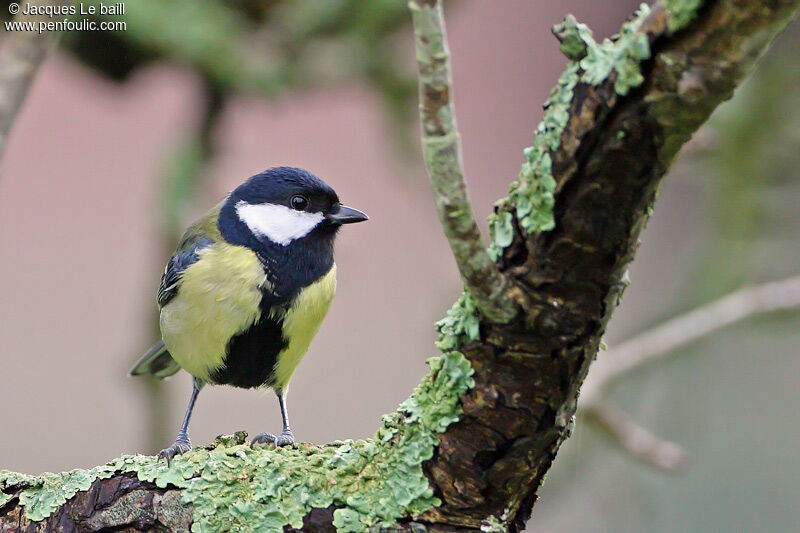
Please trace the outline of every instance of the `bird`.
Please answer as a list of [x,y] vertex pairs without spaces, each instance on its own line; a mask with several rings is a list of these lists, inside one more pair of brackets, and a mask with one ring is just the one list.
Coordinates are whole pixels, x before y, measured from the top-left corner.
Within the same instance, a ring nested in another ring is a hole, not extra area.
[[161,340],[148,350],[130,370],[131,375],[152,375],[163,379],[183,369],[193,377],[193,385],[188,407],[174,443],[158,454],[168,462],[191,449],[188,427],[199,392],[207,384],[232,386],[245,389],[270,388],[277,394],[282,419],[281,434],[261,433],[252,439],[251,446],[266,444],[285,446],[296,442],[289,421],[286,399],[290,380],[328,311],[336,289],[336,265],[334,261],[334,239],[342,225],[366,221],[369,217],[361,211],[341,204],[335,191],[322,180],[307,170],[291,167],[274,167],[251,177],[186,230],[166,266],[157,293],[160,320]]

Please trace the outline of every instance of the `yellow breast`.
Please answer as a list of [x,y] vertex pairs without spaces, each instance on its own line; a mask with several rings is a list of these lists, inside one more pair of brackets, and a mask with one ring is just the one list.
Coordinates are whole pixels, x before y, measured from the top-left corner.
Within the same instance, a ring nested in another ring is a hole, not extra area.
[[[255,254],[249,249],[224,243],[216,243],[199,251],[199,260],[187,268],[183,275],[179,292],[161,311],[160,321],[163,340],[171,355],[182,368],[197,378],[208,381],[214,371],[223,366],[229,341],[233,337],[244,332],[260,319],[261,288],[267,281],[265,272]],[[335,263],[327,274],[301,291],[283,317],[282,333],[288,344],[277,357],[271,380],[276,389],[286,390],[292,375],[308,348],[331,304],[336,288],[336,268]]]
[[288,387],[291,377],[300,361],[307,351],[312,340],[326,315],[335,294],[336,286],[336,267],[335,263],[327,274],[301,291],[286,314],[283,323],[283,330],[284,338],[288,340],[288,345],[279,355],[273,376],[274,388],[285,391]]
[[232,337],[244,331],[260,318],[260,308],[261,294],[259,288],[266,282],[266,275],[255,254],[249,249],[224,243],[216,243],[199,251],[200,259],[184,272],[179,293],[161,310],[160,321],[163,340],[171,355],[180,366],[192,375],[207,381],[211,373],[222,365],[228,342]]

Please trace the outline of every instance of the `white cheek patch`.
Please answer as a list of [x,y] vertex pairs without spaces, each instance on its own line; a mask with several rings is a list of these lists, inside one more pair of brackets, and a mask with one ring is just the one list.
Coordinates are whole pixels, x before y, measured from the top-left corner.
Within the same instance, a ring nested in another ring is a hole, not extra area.
[[319,213],[310,213],[291,209],[285,206],[272,204],[249,204],[244,201],[239,201],[236,205],[237,216],[241,219],[256,236],[268,238],[272,242],[285,246],[294,240],[305,236],[317,226],[323,219],[323,215]]

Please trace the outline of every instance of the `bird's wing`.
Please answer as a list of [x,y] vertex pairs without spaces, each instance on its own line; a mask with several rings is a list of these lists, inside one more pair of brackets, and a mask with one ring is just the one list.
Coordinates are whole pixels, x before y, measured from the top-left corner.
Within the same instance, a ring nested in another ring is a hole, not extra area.
[[163,273],[157,295],[157,302],[160,307],[164,307],[177,294],[183,274],[187,268],[196,262],[199,258],[198,252],[214,242],[209,239],[201,239],[190,247],[183,251],[176,252],[170,259],[167,264]]
[[223,240],[217,225],[221,209],[225,201],[222,201],[190,226],[187,229],[179,241],[176,252],[182,252],[193,247],[199,242],[207,240],[214,242],[222,241]]
[[131,369],[128,373],[132,376],[151,374],[162,379],[177,373],[180,369],[180,367],[167,350],[163,341],[159,341],[144,354]]
[[198,251],[222,239],[217,226],[217,222],[222,202],[214,208],[187,229],[180,240],[175,253],[168,262],[162,276],[157,296],[158,306],[163,307],[177,294],[182,275],[186,269],[199,259]]

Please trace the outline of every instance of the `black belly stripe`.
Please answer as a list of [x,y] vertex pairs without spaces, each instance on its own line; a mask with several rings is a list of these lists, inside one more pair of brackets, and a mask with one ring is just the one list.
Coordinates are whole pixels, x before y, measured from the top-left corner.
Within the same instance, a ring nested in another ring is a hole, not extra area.
[[212,373],[211,382],[217,384],[226,384],[242,388],[252,388],[269,385],[278,355],[288,345],[282,334],[282,318],[271,318],[265,312],[259,321],[244,332],[231,338],[228,344],[226,357],[223,366]]

